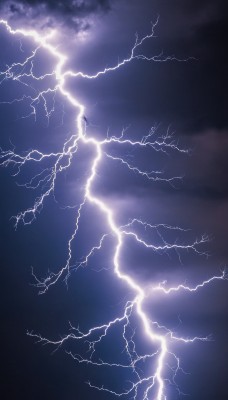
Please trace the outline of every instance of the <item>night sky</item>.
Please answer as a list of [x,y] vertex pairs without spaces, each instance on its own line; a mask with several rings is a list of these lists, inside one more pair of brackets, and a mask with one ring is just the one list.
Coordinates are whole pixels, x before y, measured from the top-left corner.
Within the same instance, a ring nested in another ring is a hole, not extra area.
[[[118,224],[125,225],[134,217],[155,224],[166,224],[189,229],[185,232],[166,232],[163,237],[172,242],[190,242],[206,233],[210,240],[199,249],[208,256],[189,252],[158,254],[137,247],[133,241],[127,239],[122,259],[127,272],[142,284],[167,280],[170,285],[184,283],[195,285],[214,275],[219,275],[228,263],[228,178],[228,121],[227,116],[228,94],[227,79],[228,63],[227,48],[228,14],[225,0],[139,0],[0,1],[0,15],[15,28],[32,28],[42,32],[52,27],[59,32],[55,42],[59,50],[68,56],[67,68],[92,74],[116,63],[129,55],[137,32],[140,38],[150,32],[152,23],[159,18],[154,37],[143,44],[140,52],[148,56],[163,54],[187,61],[150,62],[137,60],[95,80],[69,79],[67,88],[86,106],[87,134],[100,139],[114,135],[119,136],[124,128],[127,137],[136,141],[149,133],[151,127],[155,127],[157,137],[170,131],[180,147],[189,150],[188,154],[170,150],[167,154],[148,150],[144,151],[113,145],[109,150],[114,157],[122,157],[144,170],[161,170],[166,177],[179,176],[184,177],[173,185],[163,182],[152,182],[127,170],[118,162],[105,159],[99,168],[93,190],[114,209]],[[111,261],[113,254],[112,239],[108,240],[101,252],[95,254],[86,267],[71,273],[67,288],[62,278],[44,294],[40,296],[31,272],[31,266],[40,278],[47,276],[48,271],[57,271],[65,263],[67,256],[67,243],[73,231],[77,209],[92,160],[93,150],[82,146],[70,169],[61,174],[56,184],[55,199],[51,196],[45,201],[43,209],[32,224],[24,226],[20,223],[15,231],[13,216],[33,205],[39,192],[20,186],[49,165],[27,165],[16,178],[12,167],[0,169],[1,191],[0,204],[1,294],[2,399],[45,400],[112,400],[115,396],[89,387],[85,382],[112,387],[119,391],[126,387],[129,376],[124,372],[79,364],[65,352],[85,350],[71,343],[55,352],[55,347],[39,343],[25,334],[32,331],[55,341],[69,331],[69,323],[86,331],[94,325],[106,323],[120,314],[132,294],[127,286],[114,276]],[[188,293],[176,294],[168,299],[163,296],[149,298],[145,306],[150,317],[185,337],[211,335],[211,341],[175,345],[172,349],[180,358],[184,373],[178,372],[176,379],[181,392],[188,394],[188,400],[227,400],[228,348],[228,281],[217,281],[193,295]],[[0,112],[1,130],[0,147],[4,150],[15,148],[17,153],[22,154],[34,148],[44,152],[59,151],[75,129],[75,114],[60,95],[56,95],[54,110],[48,122],[42,104],[37,105],[35,119],[27,100],[10,104],[4,103],[31,93],[33,89],[17,81],[2,81],[0,88]],[[105,231],[105,218],[93,207],[86,205],[82,214],[79,232],[73,246],[73,259],[76,264]],[[0,25],[0,70],[4,71],[7,65],[20,61],[35,48],[33,41],[10,36]],[[100,356],[109,360],[122,350],[118,328],[103,345]],[[54,60],[41,50],[33,69],[38,75],[54,69]],[[168,383],[167,400],[186,398]],[[142,334],[140,325],[136,322],[136,331]],[[160,241],[155,234],[153,241]]]

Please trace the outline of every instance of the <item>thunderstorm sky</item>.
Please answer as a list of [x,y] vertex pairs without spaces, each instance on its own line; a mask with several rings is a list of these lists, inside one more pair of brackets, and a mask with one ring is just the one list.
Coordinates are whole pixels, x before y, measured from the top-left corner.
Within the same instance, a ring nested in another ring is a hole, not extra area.
[[[159,20],[154,37],[143,45],[142,52],[147,55],[174,55],[179,59],[193,58],[186,62],[169,61],[164,63],[136,60],[116,71],[93,81],[76,78],[69,79],[68,88],[86,107],[87,131],[99,139],[118,134],[126,127],[126,137],[136,140],[147,134],[152,126],[157,126],[157,135],[172,131],[181,148],[191,148],[189,155],[170,151],[168,155],[148,151],[144,152],[113,146],[110,150],[115,157],[124,156],[143,170],[162,170],[165,176],[182,176],[183,180],[172,186],[167,183],[151,182],[125,170],[121,164],[104,161],[97,177],[94,190],[114,208],[120,225],[135,217],[154,223],[163,223],[190,229],[184,235],[184,240],[191,241],[205,233],[211,238],[200,250],[210,253],[207,257],[189,252],[181,253],[181,261],[174,251],[169,256],[141,251],[129,239],[124,254],[127,270],[142,283],[168,280],[171,284],[188,282],[194,285],[220,272],[228,263],[227,236],[228,199],[227,162],[228,140],[227,101],[227,12],[224,1],[170,0],[91,0],[87,1],[0,1],[0,15],[15,27],[34,28],[41,32],[51,27],[60,31],[54,43],[68,56],[67,67],[92,74],[128,56],[137,31],[140,37],[147,34],[159,14]],[[56,203],[51,196],[33,224],[14,230],[12,216],[31,206],[35,196],[33,192],[19,186],[38,172],[32,169],[15,178],[11,169],[0,168],[1,190],[0,209],[1,282],[3,370],[3,399],[58,400],[89,399],[112,400],[113,396],[90,388],[85,382],[107,383],[120,389],[129,376],[119,372],[113,373],[77,363],[62,350],[52,353],[53,348],[39,344],[25,334],[27,330],[41,332],[45,337],[58,338],[69,330],[69,322],[86,330],[94,324],[106,322],[116,316],[130,294],[128,289],[114,277],[110,264],[112,248],[108,242],[102,253],[94,256],[86,269],[80,269],[71,275],[68,287],[61,281],[40,297],[31,274],[31,265],[39,277],[45,276],[47,271],[59,268],[66,259],[68,239],[74,226],[75,208],[64,209],[79,204],[81,191],[94,153],[83,147],[70,171],[62,174],[56,187]],[[172,347],[181,360],[181,365],[188,374],[178,373],[177,380],[180,389],[192,400],[226,400],[228,396],[226,380],[228,352],[227,341],[227,312],[228,292],[227,282],[218,282],[194,295],[175,295],[168,301],[163,297],[148,299],[147,309],[151,318],[184,336],[212,336],[212,341]],[[73,133],[75,114],[57,94],[54,113],[47,122],[43,108],[38,106],[36,122],[33,115],[27,118],[31,111],[27,103],[0,104],[1,133],[0,147],[5,150],[14,147],[21,153],[35,147],[43,151],[58,151],[65,139]],[[82,227],[74,248],[74,259],[80,259],[105,227],[104,218],[88,207],[82,217]],[[33,43],[13,38],[0,27],[0,70],[33,49]],[[10,101],[29,93],[29,88],[17,82],[7,81],[0,85],[0,102]],[[121,348],[116,330],[102,349],[101,357],[110,357]],[[34,68],[39,75],[54,67],[54,62],[45,53],[41,53]],[[168,232],[167,241],[181,240],[181,233]],[[170,387],[167,399],[185,398]]]

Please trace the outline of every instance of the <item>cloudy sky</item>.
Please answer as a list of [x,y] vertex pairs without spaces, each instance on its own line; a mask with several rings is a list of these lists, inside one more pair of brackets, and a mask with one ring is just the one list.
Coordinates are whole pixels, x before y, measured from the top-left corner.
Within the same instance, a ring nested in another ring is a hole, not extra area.
[[[87,133],[98,138],[119,134],[126,128],[126,137],[136,140],[148,134],[152,126],[156,126],[157,136],[171,131],[181,148],[189,149],[189,154],[170,151],[167,155],[154,152],[144,152],[113,146],[110,150],[115,157],[122,156],[144,170],[162,170],[165,177],[182,176],[182,180],[173,186],[163,182],[154,183],[127,171],[119,164],[105,161],[99,171],[94,191],[112,206],[119,224],[125,224],[132,218],[140,218],[151,223],[162,223],[189,228],[182,240],[180,233],[167,233],[167,241],[190,241],[206,232],[210,239],[201,250],[208,253],[209,257],[182,252],[180,261],[174,252],[170,256],[144,252],[127,242],[124,257],[125,269],[142,283],[167,280],[171,283],[189,282],[194,285],[221,271],[228,263],[227,236],[228,199],[227,162],[228,140],[227,99],[227,13],[225,1],[169,0],[78,0],[74,1],[0,1],[1,18],[8,20],[13,27],[31,27],[42,33],[54,28],[58,33],[55,38],[56,47],[68,56],[67,67],[90,74],[110,66],[129,55],[137,32],[140,38],[149,33],[153,22],[159,18],[154,37],[143,44],[141,51],[148,57],[160,54],[187,61],[151,62],[136,60],[116,71],[92,81],[75,78],[69,79],[68,88],[86,106]],[[55,191],[56,203],[51,196],[34,223],[14,230],[12,216],[32,205],[37,194],[20,186],[38,172],[29,167],[19,176],[13,177],[14,170],[5,168],[0,169],[1,190],[0,227],[1,231],[2,333],[5,398],[57,400],[112,399],[111,395],[91,389],[84,383],[88,380],[99,385],[107,382],[112,384],[109,372],[78,364],[62,350],[52,353],[54,348],[38,344],[26,334],[27,329],[55,339],[68,332],[69,322],[86,330],[96,323],[103,323],[119,313],[130,294],[114,277],[110,265],[111,244],[104,248],[103,252],[92,259],[87,269],[81,269],[71,275],[67,289],[62,280],[44,295],[39,296],[31,274],[31,265],[39,277],[45,276],[48,270],[57,270],[66,260],[68,239],[72,233],[76,210],[64,207],[78,205],[93,154],[82,148],[71,169],[60,177]],[[174,297],[167,303],[164,298],[150,299],[146,306],[152,318],[185,336],[212,336],[213,341],[181,346],[175,349],[187,374],[177,374],[179,388],[192,400],[226,400],[228,395],[226,382],[227,368],[227,316],[228,289],[227,282],[217,282],[193,297],[188,295]],[[5,104],[30,92],[31,88],[16,81],[3,81],[0,87],[1,149],[6,150],[13,146],[20,155],[34,147],[42,151],[58,151],[74,131],[74,114],[61,97],[56,95],[55,110],[48,122],[42,106],[37,105],[37,118],[30,116],[31,110],[28,102]],[[4,71],[7,65],[20,60],[34,49],[34,43],[11,36],[0,26],[1,48],[0,69]],[[88,207],[82,217],[82,226],[74,250],[75,261],[79,260],[104,226],[103,219]],[[33,69],[39,74],[52,70],[54,65],[45,52],[39,52]],[[103,351],[103,357],[120,349],[116,333]],[[123,388],[128,377],[117,374],[112,376],[117,388]],[[178,392],[169,387],[168,400],[179,398]]]

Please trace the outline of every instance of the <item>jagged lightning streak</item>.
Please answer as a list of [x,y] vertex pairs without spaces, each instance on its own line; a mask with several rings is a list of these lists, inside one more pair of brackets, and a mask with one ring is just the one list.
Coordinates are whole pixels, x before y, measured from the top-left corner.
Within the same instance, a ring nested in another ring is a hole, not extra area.
[[[189,244],[171,243],[165,240],[163,230],[185,231],[183,229],[163,224],[153,225],[135,218],[123,226],[118,226],[114,217],[114,211],[106,201],[94,195],[92,188],[101,160],[106,157],[114,162],[121,162],[128,170],[152,181],[163,180],[172,185],[179,177],[164,178],[159,171],[143,171],[136,166],[129,163],[126,159],[109,154],[106,149],[110,143],[115,143],[121,146],[126,146],[143,148],[147,147],[155,151],[167,152],[169,150],[184,152],[168,133],[162,137],[155,137],[153,129],[139,141],[133,141],[124,137],[124,132],[119,136],[114,136],[101,140],[87,134],[85,119],[85,107],[66,87],[67,78],[96,79],[101,76],[113,71],[136,59],[161,62],[171,60],[183,61],[172,57],[165,57],[161,54],[157,56],[150,57],[136,53],[143,43],[154,36],[154,31],[157,21],[153,24],[151,33],[139,39],[137,35],[129,57],[111,67],[106,68],[91,75],[64,69],[66,58],[52,43],[53,31],[46,36],[33,30],[13,29],[6,20],[0,20],[0,24],[4,25],[10,35],[15,35],[30,39],[37,45],[34,51],[22,62],[13,63],[0,73],[1,83],[9,79],[18,81],[24,85],[30,87],[28,80],[44,81],[48,78],[54,78],[55,84],[50,86],[34,95],[25,95],[8,103],[28,101],[31,109],[29,116],[36,116],[36,107],[42,103],[48,121],[54,111],[55,94],[59,92],[75,110],[76,116],[76,132],[64,144],[61,152],[44,153],[33,149],[25,155],[16,154],[15,150],[1,150],[0,161],[2,166],[12,166],[15,170],[14,175],[18,175],[24,166],[30,163],[40,163],[47,159],[53,160],[52,166],[44,169],[23,186],[33,189],[40,189],[41,193],[36,199],[33,206],[15,216],[15,228],[20,223],[31,224],[41,211],[47,198],[52,194],[54,196],[56,181],[60,173],[71,166],[71,162],[81,143],[94,149],[95,153],[90,172],[85,184],[83,199],[77,210],[74,230],[68,242],[68,256],[65,264],[58,272],[52,273],[42,280],[33,273],[38,288],[43,294],[62,277],[67,281],[72,270],[86,265],[95,252],[101,250],[103,243],[109,235],[115,238],[113,262],[114,274],[121,280],[135,293],[134,298],[126,303],[123,314],[108,322],[94,327],[85,332],[70,325],[70,333],[59,340],[53,341],[32,332],[27,333],[42,342],[52,345],[57,349],[71,340],[87,343],[89,356],[68,352],[77,362],[101,366],[124,368],[132,372],[133,380],[122,393],[102,386],[97,386],[88,382],[90,386],[120,397],[129,395],[135,399],[150,400],[167,400],[165,382],[168,378],[165,373],[167,356],[173,358],[175,362],[175,367],[170,367],[172,371],[172,376],[168,383],[175,385],[179,391],[175,380],[177,372],[181,369],[178,357],[168,349],[172,341],[191,343],[197,340],[208,340],[203,337],[185,338],[176,336],[174,332],[155,321],[151,321],[144,308],[144,303],[147,297],[160,291],[166,295],[176,292],[186,291],[193,292],[216,280],[222,280],[227,278],[225,271],[193,287],[180,284],[174,287],[167,288],[165,281],[155,286],[145,287],[134,279],[130,274],[125,272],[120,262],[120,255],[124,245],[126,237],[131,236],[139,245],[157,252],[168,252],[172,249],[178,253],[183,250],[190,250],[202,254],[198,247],[208,239],[205,235]],[[84,206],[87,202],[95,205],[105,218],[108,230],[90,250],[83,260],[73,266],[72,259],[72,245],[78,232],[81,214]],[[124,347],[128,362],[123,363],[118,362],[112,363],[94,359],[96,348],[103,340],[114,326],[121,326]],[[152,347],[157,344],[157,350],[144,354],[138,354],[135,341],[135,330],[132,331],[130,322],[133,314],[137,316]],[[56,60],[56,66],[52,72],[37,76],[34,72],[34,64],[37,53],[41,50],[46,50],[50,56]],[[156,233],[160,241],[159,245],[145,240],[136,232],[139,226]],[[151,362],[147,370],[142,371],[142,365],[155,358],[153,372]],[[53,105],[49,108],[47,98],[49,94],[53,95]]]

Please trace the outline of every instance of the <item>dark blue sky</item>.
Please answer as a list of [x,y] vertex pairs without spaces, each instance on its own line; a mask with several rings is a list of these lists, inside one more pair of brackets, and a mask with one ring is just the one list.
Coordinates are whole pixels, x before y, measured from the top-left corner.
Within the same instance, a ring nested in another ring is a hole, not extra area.
[[[136,248],[131,240],[127,241],[123,256],[126,269],[142,283],[167,280],[171,283],[189,282],[193,285],[219,272],[228,262],[227,238],[228,194],[227,170],[228,132],[227,107],[227,12],[224,1],[160,1],[140,0],[100,1],[92,0],[87,2],[23,1],[1,1],[1,17],[9,19],[13,27],[30,26],[37,29],[52,27],[59,29],[59,49],[69,56],[69,67],[88,73],[94,73],[128,55],[136,32],[141,36],[147,34],[153,21],[160,15],[155,38],[145,43],[142,50],[147,55],[164,53],[181,59],[191,57],[196,59],[185,62],[154,63],[137,60],[117,71],[93,81],[71,78],[68,88],[86,105],[87,131],[98,137],[105,137],[108,130],[110,135],[118,135],[124,128],[129,127],[126,135],[131,139],[142,138],[154,124],[158,126],[158,133],[173,131],[181,146],[192,149],[189,155],[171,152],[168,156],[153,152],[132,151],[114,146],[110,150],[114,156],[126,156],[143,169],[162,170],[168,176],[180,175],[185,178],[173,188],[170,184],[150,182],[126,171],[121,165],[104,161],[99,171],[94,190],[114,208],[118,223],[124,224],[134,217],[153,223],[164,223],[191,229],[182,238],[190,241],[204,232],[212,239],[202,248],[210,254],[209,258],[190,253],[181,253],[181,264],[175,252],[162,256]],[[78,205],[93,154],[83,147],[72,164],[71,171],[62,174],[56,186],[56,203],[51,196],[32,225],[19,227],[14,231],[11,216],[31,206],[37,194],[17,185],[26,181],[39,171],[30,166],[18,177],[12,177],[13,169],[0,169],[1,191],[0,203],[2,308],[3,390],[5,399],[59,400],[88,399],[111,400],[114,396],[91,389],[84,383],[88,380],[99,385],[107,383],[121,390],[129,377],[125,374],[78,364],[61,350],[54,353],[52,347],[42,345],[26,335],[27,330],[41,333],[45,337],[55,339],[68,332],[69,322],[86,330],[95,324],[101,324],[118,315],[131,292],[114,277],[111,267],[112,241],[107,242],[103,251],[92,259],[87,268],[72,273],[67,290],[64,282],[60,281],[45,294],[39,297],[31,275],[31,265],[40,277],[45,277],[48,270],[56,270],[65,262],[67,254],[67,241],[74,227],[75,209],[65,210],[65,205]],[[214,341],[176,346],[174,350],[180,357],[183,369],[190,375],[177,374],[178,387],[192,400],[226,400],[228,396],[226,381],[227,369],[227,316],[228,289],[227,282],[216,282],[195,295],[175,295],[168,301],[164,298],[151,299],[146,306],[150,316],[179,334],[185,336],[212,334]],[[1,133],[0,145],[5,151],[13,143],[20,154],[34,147],[42,151],[58,151],[74,129],[74,115],[62,98],[56,96],[56,109],[48,124],[42,107],[37,107],[37,118],[22,118],[31,112],[27,102],[0,105]],[[74,259],[78,261],[104,227],[104,219],[89,205],[83,212],[80,231],[74,249]],[[20,44],[25,54],[33,48],[33,43],[10,37],[1,26],[1,69],[24,56]],[[0,101],[9,101],[28,93],[30,89],[16,82],[6,81],[0,87]],[[101,357],[111,357],[121,350],[118,332],[114,332],[101,351]],[[36,61],[37,73],[54,68],[46,53],[41,52]],[[175,390],[168,388],[168,400],[174,400],[179,396]],[[182,240],[180,234],[167,234],[167,240]],[[81,351],[74,344],[64,350]],[[109,269],[102,272],[96,272],[104,267]]]

